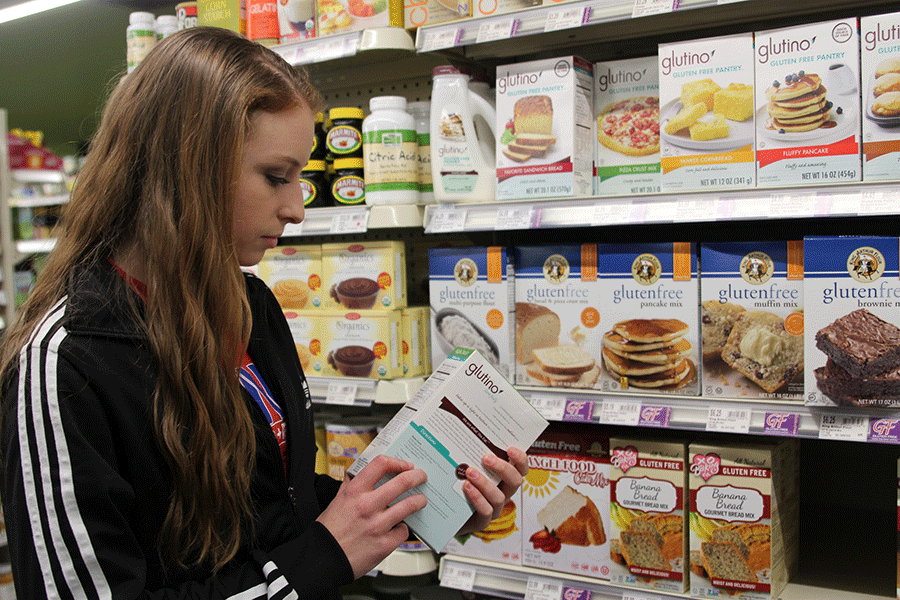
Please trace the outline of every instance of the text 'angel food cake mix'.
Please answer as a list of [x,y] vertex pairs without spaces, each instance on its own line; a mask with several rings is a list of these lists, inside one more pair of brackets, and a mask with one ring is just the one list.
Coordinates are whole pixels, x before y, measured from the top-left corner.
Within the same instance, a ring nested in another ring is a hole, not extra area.
[[701,321],[703,362],[703,396],[741,399],[754,398],[802,400],[804,386],[803,241],[779,242],[730,242],[702,244],[700,252],[701,276]]
[[900,12],[891,14],[870,16],[861,18],[861,81],[863,152],[863,179],[867,181],[892,180],[900,178],[900,92]]
[[602,338],[602,369],[596,388],[610,392],[657,393],[687,395],[699,395],[700,339],[698,311],[699,291],[695,246],[691,243],[648,243],[644,244],[598,244],[599,307]]
[[898,272],[898,238],[894,237],[809,237],[805,239],[805,302],[807,307],[805,332],[806,367],[805,388],[807,404],[828,406],[891,407],[900,406],[900,292],[900,276]]
[[839,20],[755,33],[756,71],[757,181],[759,187],[857,181],[861,179],[860,147],[859,46],[858,19]]
[[697,189],[744,189],[755,187],[754,121],[753,100],[754,87],[753,34],[738,35],[659,45],[659,63],[662,187],[663,192]]

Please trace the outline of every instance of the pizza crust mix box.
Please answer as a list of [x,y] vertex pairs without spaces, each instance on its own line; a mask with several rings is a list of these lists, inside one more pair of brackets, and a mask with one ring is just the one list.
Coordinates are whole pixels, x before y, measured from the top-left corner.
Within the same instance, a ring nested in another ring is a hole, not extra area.
[[752,33],[659,45],[658,53],[660,94],[661,184],[663,192],[716,188],[721,189],[747,189],[755,186],[754,80],[753,41]]
[[860,147],[859,44],[858,19],[839,20],[755,33],[756,73],[757,186],[764,187],[857,181],[861,179]]
[[701,276],[701,321],[703,360],[703,396],[740,399],[770,399],[802,401],[804,388],[803,241],[778,242],[729,242],[702,244],[700,252]]
[[303,246],[280,246],[266,251],[258,266],[258,275],[270,288],[283,309],[294,309],[317,308],[323,306],[322,271],[322,254],[320,245],[307,245]]
[[405,244],[400,241],[369,241],[346,243],[327,243],[322,245],[322,267],[323,307],[328,308],[359,310],[392,310],[405,307],[407,302]]
[[900,12],[896,13],[864,17],[861,20],[861,97],[863,105],[862,133],[863,137],[863,180],[868,181],[893,180],[900,178],[900,106]]
[[861,237],[847,236],[843,237],[808,237],[804,240],[806,325],[805,330],[806,371],[805,378],[806,403],[811,405],[873,407],[899,407],[900,403],[900,278],[898,274],[898,237]]
[[594,67],[594,91],[596,136],[595,153],[595,195],[608,195],[654,193],[660,191],[660,139],[658,57],[652,56],[636,59],[596,63]]

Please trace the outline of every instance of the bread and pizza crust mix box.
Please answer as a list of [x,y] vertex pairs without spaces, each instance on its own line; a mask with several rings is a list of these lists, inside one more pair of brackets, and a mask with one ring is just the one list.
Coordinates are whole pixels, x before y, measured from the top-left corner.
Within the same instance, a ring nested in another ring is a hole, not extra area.
[[306,245],[298,246],[284,245],[266,251],[257,268],[258,275],[269,286],[282,308],[287,309],[295,309],[318,308],[323,306],[321,245]]
[[703,368],[703,396],[737,399],[769,399],[802,401],[804,388],[803,241],[703,243],[700,250],[701,278],[701,320]]
[[600,323],[603,347],[597,361],[602,363],[601,374],[594,388],[607,392],[623,391],[650,394],[700,395],[700,365],[699,290],[696,249],[694,243],[598,244],[598,264]]
[[598,358],[601,346],[597,281],[597,244],[516,247],[514,251],[516,272],[515,293],[516,301],[515,380],[517,384],[555,387],[592,388],[600,373]]
[[764,187],[856,181],[861,180],[859,64],[860,46],[857,18],[837,20],[755,33],[756,72],[757,158],[757,186]]
[[406,307],[407,301],[405,246],[402,241],[368,241],[345,243],[327,243],[322,245],[322,287],[323,307],[328,308],[358,310],[392,310]]
[[895,180],[900,178],[900,101],[900,12],[895,13],[861,17],[861,79],[863,162],[863,181]]
[[753,38],[752,33],[659,45],[658,51],[660,95],[661,185],[663,192],[703,189],[747,189],[755,186],[755,143]]
[[379,379],[395,379],[403,376],[401,337],[401,311],[388,311],[366,310],[353,311],[329,309],[324,309],[313,314],[321,320],[321,352],[319,360],[313,362],[314,374],[332,377],[346,376]]

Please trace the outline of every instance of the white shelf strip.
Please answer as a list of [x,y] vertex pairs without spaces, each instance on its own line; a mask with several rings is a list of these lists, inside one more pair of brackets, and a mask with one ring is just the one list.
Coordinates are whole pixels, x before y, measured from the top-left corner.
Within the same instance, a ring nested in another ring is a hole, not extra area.
[[63,171],[55,170],[33,169],[15,169],[10,172],[13,180],[20,183],[63,183],[65,176]]
[[11,198],[8,205],[13,208],[29,208],[60,205],[68,203],[69,199],[69,193],[64,195],[42,196],[37,196],[26,198]]

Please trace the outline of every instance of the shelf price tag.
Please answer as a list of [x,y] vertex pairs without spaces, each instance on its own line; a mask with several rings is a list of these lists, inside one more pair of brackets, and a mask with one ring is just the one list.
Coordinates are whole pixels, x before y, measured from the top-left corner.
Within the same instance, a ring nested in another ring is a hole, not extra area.
[[433,212],[428,228],[428,233],[436,233],[460,231],[464,232],[467,214],[467,210],[463,208],[458,208],[452,204],[438,204]]
[[748,433],[750,428],[750,422],[751,412],[749,409],[737,408],[725,408],[710,406],[708,412],[706,430],[710,431],[732,433]]
[[330,234],[355,233],[361,233],[366,232],[369,213],[367,207],[362,209],[346,211],[334,216],[332,220]]
[[565,412],[566,404],[565,398],[557,396],[541,396],[533,395],[529,397],[530,404],[546,419],[550,421],[562,421]]
[[441,574],[441,586],[464,591],[472,591],[476,575],[475,569],[473,568],[455,564],[449,562],[445,562]]
[[644,16],[666,13],[676,11],[679,5],[679,0],[635,0],[633,9],[632,18],[636,18]]
[[347,405],[354,405],[356,402],[357,388],[356,384],[340,382],[330,382],[328,388],[325,400],[326,404]]
[[715,199],[702,198],[704,199],[678,199],[675,211],[675,218],[677,222],[690,222],[711,220],[715,211],[711,210],[714,205]]
[[497,209],[495,230],[504,230],[527,229],[536,228],[539,224],[540,211],[536,211],[533,206],[513,206],[509,207],[501,207]]
[[859,214],[865,215],[874,214],[890,214],[896,211],[893,198],[881,191],[870,191],[868,192],[862,192],[860,201]]
[[867,441],[869,430],[868,417],[851,415],[845,415],[825,412],[821,414],[819,425],[819,438],[824,439],[854,441]]
[[509,39],[515,36],[518,28],[519,19],[502,19],[498,20],[485,22],[480,24],[476,39],[476,43],[481,43],[499,40]]
[[608,225],[631,222],[632,206],[632,200],[629,199],[610,202],[605,201],[595,205],[592,219],[593,225],[597,226]]
[[663,597],[658,595],[644,592],[628,590],[624,592],[623,591],[622,600],[663,600]]
[[527,583],[524,598],[527,600],[561,600],[562,596],[562,586],[559,582],[546,580],[534,577],[529,577]]
[[633,426],[637,426],[640,418],[641,406],[639,402],[603,400],[600,406],[600,413],[598,419],[600,423],[615,425]]
[[769,435],[789,436],[790,437],[796,436],[799,428],[799,415],[794,413],[780,413],[766,412],[764,420],[764,428],[763,433]]
[[587,24],[590,19],[591,11],[590,7],[577,7],[548,12],[545,24],[544,31],[548,32],[577,27]]
[[422,49],[423,52],[433,51],[443,49],[455,47],[459,45],[462,37],[463,28],[442,28],[432,31],[426,31]]
[[594,400],[567,399],[562,420],[572,422],[591,422],[593,418],[594,404]]
[[816,205],[816,197],[807,193],[798,193],[794,194],[776,194],[771,197],[769,210],[772,217],[807,217],[814,216]]

